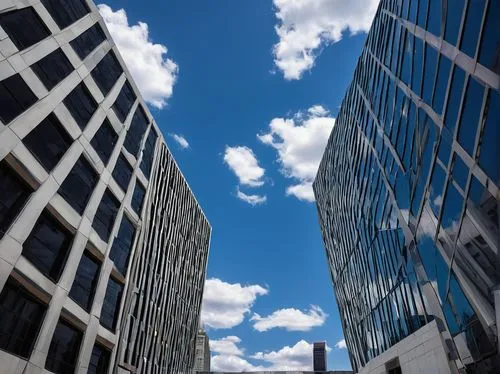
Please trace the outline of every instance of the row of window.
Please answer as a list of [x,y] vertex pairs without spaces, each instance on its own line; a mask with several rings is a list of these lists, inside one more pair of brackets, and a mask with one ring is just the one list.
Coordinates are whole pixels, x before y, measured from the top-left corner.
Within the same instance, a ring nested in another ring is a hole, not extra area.
[[[23,358],[28,359],[32,351],[46,312],[47,306],[36,298],[17,281],[10,276],[0,295],[0,348]],[[83,337],[83,332],[73,326],[62,318],[60,318],[53,334],[45,364],[46,369],[55,373],[71,373],[75,371],[79,352]],[[107,373],[111,354],[109,350],[96,341],[93,348],[87,373],[102,374]]]

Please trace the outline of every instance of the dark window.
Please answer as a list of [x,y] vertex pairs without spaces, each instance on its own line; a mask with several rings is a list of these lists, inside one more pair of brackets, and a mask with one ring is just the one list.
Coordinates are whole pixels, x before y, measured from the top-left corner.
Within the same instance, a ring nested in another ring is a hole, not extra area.
[[93,348],[90,360],[88,369],[87,374],[107,374],[110,361],[110,352],[105,348],[100,345],[101,344],[96,343]]
[[141,105],[138,107],[132,119],[130,127],[128,130],[124,143],[125,148],[133,155],[136,156],[139,150],[141,140],[148,125],[148,119]]
[[98,130],[90,142],[93,147],[94,148],[105,165],[107,165],[108,162],[118,138],[118,136],[109,122],[106,118],[103,123]]
[[82,82],[64,99],[64,103],[72,115],[80,129],[84,129],[89,121],[92,117],[97,108],[97,104],[83,82]]
[[101,325],[110,330],[113,331],[115,330],[119,312],[119,307],[123,291],[123,285],[110,278],[108,284],[106,294],[104,299],[100,317],[100,321]]
[[498,185],[500,185],[500,169],[498,165],[498,160],[500,160],[500,153],[498,145],[500,142],[500,130],[498,125],[500,122],[500,92],[495,90],[490,90],[489,95],[489,99],[484,127],[481,141],[479,157],[479,164],[490,178]]
[[92,71],[91,74],[95,81],[97,85],[105,96],[106,96],[122,73],[122,69],[120,64],[117,59],[113,51],[110,51],[99,63]]
[[94,188],[98,180],[98,176],[88,161],[82,156],[81,156],[69,174],[64,181],[59,190],[59,194],[81,215],[83,213]]
[[136,184],[132,198],[131,205],[135,212],[139,214],[141,212],[145,194],[145,188],[141,185],[139,181],[137,181]]
[[459,128],[458,141],[471,156],[474,157],[474,149],[477,130],[482,107],[485,88],[481,83],[471,77],[467,89],[463,103],[462,115]]
[[149,178],[153,162],[153,158],[154,154],[156,141],[157,137],[156,132],[151,128],[150,132],[147,139],[143,152],[143,158],[140,167],[146,177]]
[[86,251],[85,251],[80,261],[77,271],[76,276],[71,289],[69,295],[77,304],[87,311],[90,311],[95,293],[99,276],[100,263],[96,260]]
[[457,45],[458,35],[460,28],[464,7],[465,0],[453,0],[453,6],[447,6],[446,20],[445,38],[446,41],[453,45]]
[[15,280],[11,277],[9,277],[0,295],[0,349],[22,357],[27,359],[30,355],[44,316],[46,308],[42,303],[37,300],[23,287]]
[[483,31],[481,45],[478,59],[481,64],[500,75],[500,24],[499,20],[500,10],[500,1],[496,0],[489,2],[489,7]]
[[72,65],[64,53],[61,49],[58,49],[32,65],[30,66],[49,91],[65,78],[74,70]]
[[55,373],[74,373],[76,365],[83,334],[82,332],[73,327],[66,322],[60,319],[56,327],[49,349],[45,366],[46,369]]
[[440,57],[438,70],[434,92],[433,104],[433,108],[439,116],[442,113],[445,97],[446,92],[448,84],[451,66],[451,62],[448,58],[442,55]]
[[126,192],[129,183],[133,172],[132,168],[129,163],[124,156],[120,153],[116,164],[113,171],[112,175],[115,180],[122,189],[122,190]]
[[37,98],[19,74],[16,74],[0,82],[0,119],[4,124],[8,124],[15,118],[34,104],[37,100]]
[[455,65],[454,71],[452,77],[451,85],[448,96],[446,114],[444,124],[452,133],[455,128],[461,101],[464,86],[465,74],[462,69]]
[[441,15],[442,5],[440,0],[431,0],[429,3],[428,21],[427,30],[428,31],[437,36],[441,36],[441,23],[442,17]]
[[31,192],[31,188],[14,172],[2,161],[0,164],[0,237],[1,239],[23,207]]
[[81,34],[76,38],[69,43],[75,51],[82,60],[106,39],[105,35],[102,29],[98,23],[97,23]]
[[43,5],[48,11],[54,19],[58,25],[60,29],[64,29],[68,26],[84,16],[85,14],[89,13],[89,9],[87,5],[85,0],[42,0]]
[[110,254],[110,259],[113,260],[115,265],[120,272],[125,275],[127,268],[129,258],[132,248],[135,232],[135,228],[132,222],[124,215],[122,220],[118,234],[113,243]]
[[50,35],[50,32],[38,15],[32,7],[29,7],[0,14],[0,24],[11,40],[20,51],[37,43]]
[[69,134],[65,130],[55,115],[52,113],[46,118],[22,140],[25,145],[43,166],[49,172],[56,166],[71,145],[73,141]]
[[103,241],[108,241],[119,207],[119,202],[109,190],[106,190],[102,198],[94,219],[92,226],[98,234]]
[[136,99],[135,95],[132,88],[128,82],[125,82],[114,104],[113,103],[113,108],[117,116],[122,123],[124,122],[132,106]]
[[43,211],[27,240],[23,243],[23,250],[22,254],[38,269],[45,275],[57,283],[65,264],[73,238],[70,232],[66,229],[50,214],[46,211]]
[[437,60],[438,52],[427,43],[425,50],[425,65],[424,74],[423,97],[424,101],[431,106],[432,102],[433,88],[436,74]]
[[476,0],[468,2],[467,11],[466,15],[465,22],[462,33],[462,39],[460,45],[460,49],[465,53],[471,57],[475,57],[478,41],[484,10],[485,0]]

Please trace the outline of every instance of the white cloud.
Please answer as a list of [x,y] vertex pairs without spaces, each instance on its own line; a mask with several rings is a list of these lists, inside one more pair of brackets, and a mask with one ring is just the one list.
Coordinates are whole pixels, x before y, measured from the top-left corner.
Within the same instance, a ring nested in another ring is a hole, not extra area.
[[287,177],[298,181],[299,183],[288,187],[286,193],[294,196],[301,200],[310,202],[314,201],[312,185],[327,142],[336,120],[331,117],[326,109],[318,104],[308,109],[307,113],[299,112],[291,118],[274,118],[269,125],[269,132],[257,135],[258,139],[263,143],[271,146],[278,151],[278,160],[282,167],[282,173]]
[[178,144],[182,149],[186,149],[190,147],[189,143],[186,138],[182,135],[171,133],[170,135]]
[[265,195],[259,195],[255,194],[249,195],[242,192],[241,192],[238,187],[237,192],[237,196],[239,199],[244,201],[253,206],[262,204],[267,201],[267,196]]
[[237,346],[241,341],[240,337],[234,336],[228,336],[217,340],[210,340],[210,349],[212,353],[216,353],[224,355],[233,355],[240,356],[244,354],[242,349]]
[[149,29],[147,24],[143,22],[139,22],[134,25],[129,25],[127,15],[124,9],[120,9],[115,12],[106,4],[99,4],[98,8],[114,41],[117,46],[145,101],[157,108],[162,109],[166,104],[166,100],[172,96],[173,90],[178,74],[178,66],[174,61],[166,57],[168,49],[165,45],[159,44],[155,44],[149,37]]
[[319,306],[313,306],[307,311],[303,311],[293,308],[280,309],[275,311],[270,315],[266,317],[262,317],[256,313],[255,313],[251,319],[254,323],[254,328],[261,332],[276,328],[283,328],[289,331],[308,331],[315,327],[322,326],[328,316]]
[[339,341],[335,344],[335,348],[340,349],[346,349],[347,347],[345,339],[343,339]]
[[258,296],[266,295],[269,290],[259,285],[249,285],[243,286],[239,283],[233,284],[228,283],[216,278],[206,280],[205,284],[201,317],[202,322],[205,327],[210,327],[216,329],[220,329],[231,328],[242,323],[246,315],[250,310]]
[[257,159],[252,149],[245,146],[236,146],[234,147],[226,146],[224,157],[224,161],[237,176],[240,184],[252,187],[257,187],[261,186],[265,183],[262,179],[265,173],[265,168],[260,167]]
[[278,24],[274,27],[280,41],[273,48],[274,61],[276,65],[283,73],[286,80],[300,79],[303,73],[313,67],[317,56],[321,53],[323,47],[341,40],[343,32],[349,30],[352,34],[368,31],[370,27],[379,2],[378,0],[273,0]]
[[[307,342],[303,340],[301,340],[292,347],[286,346],[278,351],[264,352],[259,352],[250,357],[252,358],[265,361],[270,364],[270,367],[266,367],[266,370],[312,370],[312,366],[313,344]],[[328,346],[327,351],[331,350]]]
[[263,370],[263,368],[258,366],[254,366],[245,359],[241,357],[233,355],[216,355],[211,358],[211,370],[215,372],[249,372]]

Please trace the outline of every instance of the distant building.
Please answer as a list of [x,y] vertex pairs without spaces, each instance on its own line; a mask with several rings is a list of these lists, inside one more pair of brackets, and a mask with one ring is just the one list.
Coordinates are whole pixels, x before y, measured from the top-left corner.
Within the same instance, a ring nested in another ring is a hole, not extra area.
[[195,362],[194,369],[195,373],[200,372],[206,372],[210,371],[210,358],[209,337],[203,329],[200,329],[198,332],[196,341]]
[[315,372],[319,371],[324,372],[327,370],[326,351],[326,343],[324,342],[315,342],[313,346],[313,368]]
[[[314,374],[317,372],[315,371],[262,371],[250,372],[244,371],[246,372],[198,372],[198,374],[238,374],[242,373],[247,374]],[[324,371],[320,373],[323,374],[352,374],[355,372],[351,371]]]

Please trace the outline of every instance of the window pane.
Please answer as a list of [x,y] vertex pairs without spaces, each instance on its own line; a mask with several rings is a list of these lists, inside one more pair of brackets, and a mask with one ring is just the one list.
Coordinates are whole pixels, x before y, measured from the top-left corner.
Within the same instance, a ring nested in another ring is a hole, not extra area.
[[100,263],[96,260],[86,251],[85,251],[82,257],[71,289],[69,295],[77,304],[87,311],[90,311],[95,293],[96,288],[99,276],[100,267]]
[[444,124],[450,131],[452,134],[455,128],[458,116],[458,112],[460,105],[464,86],[465,74],[462,69],[455,65],[450,89],[448,99],[445,119]]
[[135,228],[132,222],[124,215],[122,220],[118,234],[113,243],[110,254],[110,258],[114,263],[117,269],[125,276],[126,273],[128,262],[134,239],[135,232]]
[[82,156],[81,156],[69,174],[64,181],[59,190],[59,194],[81,215],[82,215],[98,180],[98,176],[88,161]]
[[133,172],[132,168],[129,163],[124,156],[120,152],[117,162],[113,171],[112,175],[115,180],[125,193],[126,192]]
[[445,97],[446,92],[448,85],[449,78],[451,66],[451,62],[446,56],[442,55],[440,57],[435,89],[434,88],[433,108],[439,116],[442,114]]
[[120,205],[119,202],[109,190],[106,190],[101,201],[98,209],[94,218],[92,226],[98,234],[103,241],[108,241],[110,234],[112,230],[115,219]]
[[93,348],[88,370],[87,374],[107,374],[110,360],[110,353],[107,349],[96,343]]
[[122,123],[124,122],[132,106],[136,99],[136,97],[129,83],[126,81],[116,100],[114,104],[113,103],[113,108],[117,116]]
[[82,339],[83,333],[70,325],[66,322],[60,319],[56,327],[49,349],[45,366],[46,369],[55,373],[74,373]]
[[64,99],[64,103],[69,111],[72,115],[80,129],[84,130],[87,124],[92,117],[97,108],[97,104],[83,82],[82,82]]
[[22,357],[28,359],[32,351],[33,345],[36,340],[46,309],[44,305],[36,299],[23,287],[15,280],[10,276],[0,295],[0,349]]
[[11,40],[20,51],[37,43],[50,35],[50,32],[38,15],[32,7],[29,7],[0,14],[0,24]]
[[447,6],[446,11],[447,9],[445,28],[445,40],[453,45],[457,44],[459,30],[460,30],[461,23],[464,7],[465,0],[453,0],[453,6]]
[[423,98],[426,103],[430,105],[432,104],[433,89],[436,72],[437,62],[437,51],[429,45],[427,43],[425,51],[425,60],[424,79]]
[[[418,16],[418,20],[417,24],[424,29],[426,29],[427,19],[427,13],[429,0],[419,0],[418,3],[419,3]],[[431,0],[434,1],[436,0]]]
[[500,24],[499,20],[500,10],[500,0],[493,0],[489,2],[489,7],[483,31],[481,45],[479,55],[479,62],[486,67],[500,75]]
[[485,89],[483,85],[471,77],[467,89],[463,105],[461,120],[460,121],[459,134],[458,138],[459,142],[470,155],[474,158],[474,147],[478,125],[483,102],[484,92]]
[[441,19],[442,19],[441,15],[442,5],[440,0],[431,0],[429,3],[429,7],[428,20],[427,31],[428,31],[437,36],[441,36]]
[[58,163],[72,144],[73,140],[63,127],[55,115],[52,113],[46,118],[23,139],[23,142],[39,162],[42,164],[46,171],[50,172]]
[[452,174],[453,178],[458,185],[464,190],[467,182],[469,171],[469,169],[461,158],[456,154],[455,154]]
[[124,143],[125,148],[133,155],[136,156],[139,150],[141,140],[148,125],[148,119],[142,107],[139,105],[132,119],[130,127],[128,130]]
[[110,278],[109,280],[107,289],[100,316],[100,321],[101,325],[112,331],[115,331],[118,316],[120,303],[123,291],[123,285]]
[[464,27],[462,33],[462,38],[460,48],[466,54],[473,58],[475,57],[478,41],[478,37],[480,32],[483,15],[484,11],[484,7],[486,0],[474,0],[469,2],[467,8],[467,12]]
[[63,51],[60,48],[30,66],[49,91],[73,71],[73,67]]
[[145,195],[145,190],[143,186],[141,185],[139,181],[137,181],[136,184],[133,196],[132,197],[131,205],[135,212],[139,214],[140,216]]
[[99,63],[92,71],[91,74],[102,93],[106,96],[122,73],[122,69],[113,51],[110,51]]
[[500,91],[490,90],[487,110],[485,115],[486,119],[480,145],[479,158],[479,164],[490,178],[498,185],[500,185],[500,168],[497,161],[500,160],[500,150],[499,146],[500,142],[499,126],[500,120]]
[[107,119],[105,119],[103,123],[96,133],[91,141],[91,144],[98,154],[101,159],[106,166],[108,162],[118,138],[118,136]]
[[153,128],[151,128],[143,152],[143,158],[140,167],[146,177],[149,178],[153,162],[153,158],[154,154],[157,135]]
[[43,274],[55,282],[58,281],[64,267],[71,245],[73,238],[70,232],[66,229],[48,212],[44,211],[39,218],[27,240],[23,243],[23,250],[22,254]]
[[37,98],[19,74],[16,74],[0,82],[0,120],[5,124],[9,123],[18,116],[34,104],[37,100]]
[[31,188],[9,167],[4,162],[0,162],[0,238],[2,238],[23,207],[31,192]]
[[68,26],[84,16],[86,14],[90,12],[86,4],[85,0],[42,0],[42,2],[45,7],[54,19],[58,25],[60,29],[64,29]]
[[106,39],[104,33],[102,29],[97,22],[95,25],[91,27],[72,41],[71,40],[70,44],[75,51],[82,60],[89,54]]
[[422,76],[422,70],[424,66],[423,62],[423,58],[424,42],[416,37],[415,42],[415,50],[413,58],[413,73],[412,90],[419,96],[421,96]]

